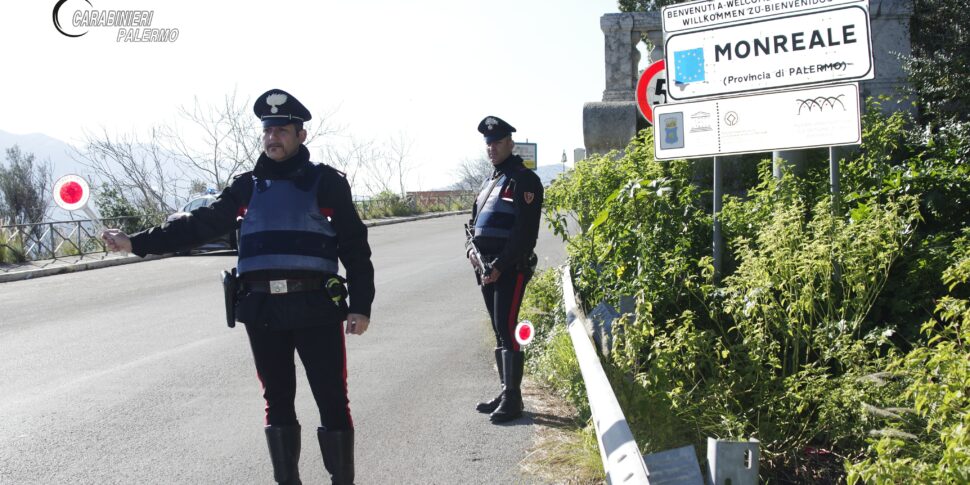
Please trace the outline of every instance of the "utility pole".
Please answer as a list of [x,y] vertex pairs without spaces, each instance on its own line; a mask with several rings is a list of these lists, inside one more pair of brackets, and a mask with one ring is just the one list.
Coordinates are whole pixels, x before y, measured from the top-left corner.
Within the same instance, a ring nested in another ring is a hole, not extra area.
[[564,148],[562,155],[561,160],[563,168],[563,174],[566,170],[566,166],[567,158],[566,151]]

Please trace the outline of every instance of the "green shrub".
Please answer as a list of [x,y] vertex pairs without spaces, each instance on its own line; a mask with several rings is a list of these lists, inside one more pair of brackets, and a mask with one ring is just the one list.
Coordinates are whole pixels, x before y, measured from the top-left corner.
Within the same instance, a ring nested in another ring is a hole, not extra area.
[[646,129],[632,142],[621,159],[612,159],[613,154],[586,159],[565,177],[558,179],[546,192],[546,217],[557,232],[565,234],[567,217],[575,216],[584,232],[583,236],[570,239],[568,247],[575,280],[584,301],[595,302],[606,300],[616,305],[620,296],[627,295],[651,304],[656,311],[676,314],[685,309],[702,309],[691,282],[697,277],[697,261],[706,254],[710,236],[710,216],[699,206],[700,192],[691,182],[692,169],[686,161],[658,162],[652,158],[652,133]]
[[[622,156],[590,157],[546,190],[547,216],[554,230],[565,236],[568,217],[575,218],[583,232],[566,238],[576,287],[583,301],[617,303],[622,295],[633,296],[637,306],[630,319],[617,321],[607,374],[644,453],[692,443],[702,449],[706,437],[761,440],[763,479],[789,481],[840,480],[843,459],[862,457],[871,425],[868,409],[897,397],[894,387],[874,385],[872,376],[886,370],[905,349],[900,343],[910,342],[908,316],[934,295],[931,283],[952,233],[966,223],[966,217],[932,202],[936,190],[959,203],[969,194],[961,162],[945,167],[943,161],[965,151],[966,141],[946,134],[935,136],[935,144],[921,146],[906,129],[905,117],[869,115],[866,144],[844,164],[845,198],[835,209],[828,194],[827,166],[810,166],[804,177],[774,180],[767,160],[759,165],[760,181],[744,198],[728,197],[721,219],[728,244],[722,281],[715,282],[710,254],[711,220],[706,192],[692,184],[692,168],[687,161],[659,162],[653,159],[651,132],[645,131],[632,141]],[[535,360],[567,396],[583,394],[561,371],[565,356],[552,358],[542,353],[564,353],[566,348],[546,344]],[[905,297],[909,303],[894,306],[886,294],[907,288],[919,290]],[[552,331],[549,342],[568,341],[563,331]]]
[[417,213],[416,209],[409,200],[393,192],[385,191],[368,200],[357,203],[358,211],[362,219],[370,219],[386,217],[402,216],[411,215]]
[[874,304],[871,319],[892,325],[898,332],[892,339],[905,350],[923,340],[918,324],[934,313],[935,299],[947,292],[939,277],[948,265],[948,251],[952,242],[968,226],[970,209],[970,124],[949,123],[932,132],[912,128],[913,122],[906,113],[898,112],[888,116],[883,114],[875,102],[870,102],[863,120],[863,150],[842,163],[841,177],[844,199],[843,207],[850,210],[858,204],[868,204],[870,200],[883,201],[908,196],[917,199],[921,223],[916,227],[911,244],[905,247],[897,265],[893,269],[886,287]]
[[[19,237],[19,233],[5,227],[0,227],[0,263],[18,263],[26,260],[22,237]],[[0,221],[2,226],[8,222]]]
[[[912,483],[970,483],[970,369],[970,300],[949,295],[940,299],[937,306],[938,320],[929,320],[922,328],[928,343],[916,347],[903,357],[893,361],[888,370],[900,379],[891,385],[894,397],[884,402],[893,408],[887,413],[881,413],[875,423],[884,427],[870,441],[865,458],[846,465],[848,473],[847,480],[851,485],[860,481],[879,484]],[[951,292],[965,290],[970,279],[970,231],[956,241],[952,254],[953,264],[944,272],[943,280]]]
[[141,210],[124,197],[122,190],[104,184],[97,193],[97,205],[102,218],[109,227],[117,227],[126,233],[131,234],[164,221],[164,217]]
[[549,268],[535,274],[528,286],[519,313],[519,319],[530,321],[536,331],[527,353],[527,366],[533,376],[557,391],[579,410],[581,415],[588,417],[588,405],[578,365],[566,327],[560,282],[561,274],[557,268]]

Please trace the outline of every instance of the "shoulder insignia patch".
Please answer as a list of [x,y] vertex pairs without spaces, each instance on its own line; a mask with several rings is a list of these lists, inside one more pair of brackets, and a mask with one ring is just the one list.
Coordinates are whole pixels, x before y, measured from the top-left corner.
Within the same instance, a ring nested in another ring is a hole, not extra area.
[[535,194],[532,192],[523,192],[523,197],[526,204],[531,204],[535,198]]

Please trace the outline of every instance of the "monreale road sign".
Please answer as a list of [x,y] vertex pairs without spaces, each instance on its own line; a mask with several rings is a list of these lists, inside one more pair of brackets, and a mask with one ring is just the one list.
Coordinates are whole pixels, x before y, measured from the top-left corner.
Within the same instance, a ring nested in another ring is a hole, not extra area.
[[868,9],[868,4],[859,3],[827,10],[811,11],[795,15],[723,26],[707,30],[685,32],[668,36],[665,43],[666,66],[668,82],[667,93],[670,99],[680,101],[772,89],[791,88],[823,83],[834,83],[874,78]]

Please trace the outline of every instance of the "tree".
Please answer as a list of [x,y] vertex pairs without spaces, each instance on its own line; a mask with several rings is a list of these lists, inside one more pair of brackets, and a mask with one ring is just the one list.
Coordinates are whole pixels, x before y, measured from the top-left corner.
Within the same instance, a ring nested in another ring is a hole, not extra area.
[[[164,148],[172,154],[177,168],[184,179],[201,182],[208,188],[222,189],[229,185],[235,175],[253,168],[262,151],[262,127],[253,118],[250,99],[238,100],[236,90],[224,97],[221,103],[204,105],[196,97],[191,106],[182,106],[178,108],[179,117],[188,125],[184,126],[175,125],[163,127],[161,141]],[[327,124],[332,113],[328,112],[305,124],[308,145],[318,138],[339,131]]]
[[388,163],[391,166],[393,175],[396,175],[396,180],[399,190],[399,194],[403,197],[406,193],[406,182],[409,174],[415,168],[411,163],[410,153],[414,144],[413,139],[403,132],[398,132],[395,138],[390,140],[387,153]]
[[383,153],[372,140],[363,141],[351,136],[345,145],[330,144],[322,151],[322,155],[327,164],[345,173],[349,185],[356,191],[358,175],[363,174],[365,179],[374,159],[385,157]]
[[8,220],[15,224],[22,224],[39,223],[46,219],[49,209],[48,194],[50,193],[52,174],[52,166],[49,160],[37,163],[32,153],[25,153],[20,150],[19,146],[15,145],[6,150],[7,167],[0,164],[0,192],[3,196],[0,200],[0,220]]
[[621,12],[641,12],[660,11],[661,7],[683,2],[676,0],[618,0],[617,4],[618,8]]
[[[221,189],[229,185],[236,175],[253,168],[262,150],[261,127],[250,111],[251,104],[248,99],[239,100],[234,91],[217,104],[203,104],[196,98],[191,106],[183,106],[178,109],[179,118],[186,124],[161,125],[152,129],[147,140],[135,134],[110,135],[107,131],[97,135],[87,133],[84,147],[75,151],[73,158],[94,171],[100,183],[114,190],[150,221],[159,222],[194,194],[209,188]],[[307,145],[319,137],[338,131],[327,124],[331,113],[327,113],[304,125],[308,133]]]
[[103,186],[98,192],[96,198],[101,217],[107,219],[118,219],[118,226],[125,232],[130,234],[152,225],[150,221],[145,220],[144,215],[123,196],[119,190],[109,186]]
[[106,130],[99,136],[87,133],[84,148],[74,150],[73,158],[94,171],[101,185],[112,188],[119,193],[122,198],[130,202],[148,220],[154,223],[161,222],[167,214],[172,213],[178,201],[184,196],[187,187],[173,172],[173,157],[160,144],[160,128],[152,128],[148,141],[144,141],[135,134],[112,137]]
[[187,129],[177,125],[162,128],[161,142],[174,156],[178,170],[185,179],[194,181],[193,185],[200,185],[221,189],[229,185],[233,176],[254,166],[262,150],[260,127],[255,123],[250,122],[251,116],[247,99],[237,103],[235,91],[225,96],[220,105],[202,105],[197,97],[191,106],[179,106],[178,111],[179,117],[188,124]]
[[383,144],[373,140],[362,140],[352,137],[343,145],[330,145],[321,153],[327,164],[345,173],[349,184],[356,190],[360,189],[364,192],[371,195],[386,193],[405,195],[408,176],[415,167],[410,154],[413,147],[413,140],[403,132]]
[[483,182],[491,177],[494,170],[492,163],[483,155],[475,159],[465,159],[456,171],[458,181],[450,187],[455,190],[462,190],[477,191],[481,186]]
[[970,9],[966,0],[914,0],[914,14],[911,25],[912,55],[905,60],[905,66],[910,75],[910,89],[921,110],[923,123],[949,119],[966,122],[970,120],[970,24]]

